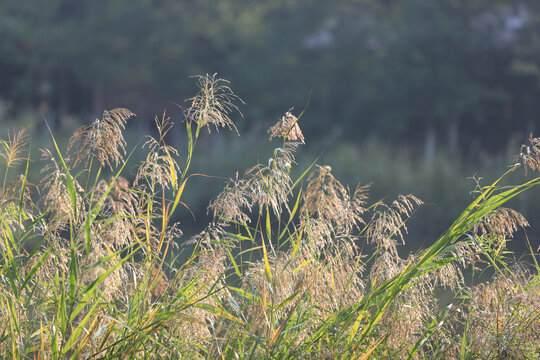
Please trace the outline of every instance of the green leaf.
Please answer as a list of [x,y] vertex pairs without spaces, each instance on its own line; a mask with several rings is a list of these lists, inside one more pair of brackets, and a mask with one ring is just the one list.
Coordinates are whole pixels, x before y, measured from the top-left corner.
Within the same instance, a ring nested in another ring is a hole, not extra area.
[[307,174],[310,170],[316,163],[319,159],[319,157],[317,157],[308,167],[294,183],[289,190],[286,195],[288,196],[300,182]]
[[264,236],[261,236],[262,242],[263,258],[264,256],[265,271],[267,278],[269,282],[272,282],[272,275],[266,247],[264,240]]
[[219,316],[233,321],[243,325],[247,324],[242,320],[236,317],[228,312],[224,309],[210,304],[204,303],[198,303],[193,306],[207,311],[211,313]]
[[227,248],[227,252],[228,252],[230,258],[236,273],[240,279],[241,277],[242,279],[242,275],[239,270],[238,266],[235,261],[233,256],[229,249],[230,248]]
[[[52,247],[48,247],[46,251],[41,255],[39,259],[31,269],[28,273],[26,277],[21,286],[21,289],[24,289],[29,282],[33,278],[35,274],[39,269],[53,248]],[[43,242],[43,239],[28,256],[28,260],[29,260],[35,256]]]
[[302,192],[302,188],[300,188],[300,190],[297,196],[297,198],[294,206],[290,214],[289,220],[281,233],[278,238],[278,240],[281,240],[285,234],[288,229],[288,227],[292,221],[297,211]]
[[30,154],[31,150],[29,148],[29,150],[26,163],[26,167],[22,185],[21,187],[21,191],[19,203],[19,212],[22,213],[23,211],[24,196],[27,183],[28,174],[29,168],[30,158]]
[[52,132],[47,122],[45,121],[47,127],[52,139],[56,151],[66,175],[66,179],[71,202],[72,211],[75,219],[77,219],[77,196],[73,178],[72,177],[66,164],[59,148]]
[[93,318],[97,316],[98,312],[97,313],[96,308],[100,305],[100,301],[95,301],[84,317],[79,323],[72,331],[71,335],[62,348],[62,355],[66,355],[77,342],[80,338],[80,335],[83,330],[86,331],[85,326],[88,321]]
[[72,243],[71,249],[70,270],[69,286],[69,290],[70,304],[73,305],[75,301],[75,293],[77,286],[77,261],[75,249],[75,244]]
[[409,353],[407,360],[412,360],[414,356],[426,342],[431,336],[435,331],[435,330],[441,326],[446,316],[449,312],[451,308],[452,303],[445,308],[444,312],[436,316],[431,322],[420,338],[418,340],[413,348]]
[[267,203],[266,208],[266,234],[269,242],[271,242],[272,236],[271,224],[270,219],[269,207]]
[[360,310],[358,315],[349,333],[348,341],[349,345],[353,340],[357,333],[362,320],[366,314],[367,315],[368,315],[367,311],[363,310]]
[[285,307],[288,304],[293,300],[297,297],[296,296],[301,292],[298,292],[298,291],[294,293],[281,302],[281,303],[274,309],[278,311]]
[[[71,314],[70,318],[70,322],[74,320],[76,317],[84,308],[88,303],[91,297],[92,297],[97,286],[101,283],[114,271],[120,267],[120,266],[134,255],[140,247],[137,247],[111,267],[101,274],[98,278],[93,281],[82,291],[78,300],[78,304],[75,308]],[[105,257],[101,259],[98,263],[104,263],[113,258],[118,256],[122,252],[126,249],[122,249]]]
[[259,303],[263,303],[262,302],[261,298],[251,292],[246,291],[240,288],[235,287],[231,286],[228,286],[228,290],[229,289],[235,292],[236,292],[251,301],[255,301]]

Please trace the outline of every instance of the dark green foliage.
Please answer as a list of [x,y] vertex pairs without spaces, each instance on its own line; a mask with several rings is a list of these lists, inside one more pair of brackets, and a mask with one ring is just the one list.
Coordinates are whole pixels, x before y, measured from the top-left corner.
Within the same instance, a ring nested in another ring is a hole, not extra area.
[[454,150],[468,150],[476,141],[497,150],[506,142],[510,132],[529,133],[538,115],[539,75],[538,37],[540,9],[537,1],[528,0],[416,0],[404,1],[342,0],[327,2],[273,0],[264,2],[227,0],[179,1],[116,0],[107,2],[59,0],[45,2],[5,0],[0,5],[0,76],[0,97],[19,105],[30,104],[61,119],[68,113],[100,115],[102,108],[120,104],[131,108],[145,120],[162,108],[165,101],[186,98],[192,91],[192,83],[182,80],[196,73],[217,73],[230,79],[243,91],[242,97],[252,105],[247,114],[249,119],[265,120],[283,112],[282,104],[292,104],[301,109],[311,93],[310,120],[303,129],[312,138],[329,128],[353,140],[364,141],[367,135],[376,134],[402,142],[415,143],[421,149],[425,138],[433,135]]

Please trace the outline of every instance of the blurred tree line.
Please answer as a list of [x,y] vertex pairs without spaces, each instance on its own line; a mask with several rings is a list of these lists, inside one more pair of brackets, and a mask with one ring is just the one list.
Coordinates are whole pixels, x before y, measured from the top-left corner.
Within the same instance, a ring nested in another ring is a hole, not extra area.
[[194,91],[190,75],[216,73],[232,82],[232,86],[246,102],[244,128],[259,119],[276,118],[293,105],[299,112],[310,98],[308,112],[302,126],[311,138],[333,132],[345,139],[362,141],[371,136],[415,146],[426,154],[432,153],[437,144],[445,144],[453,151],[467,152],[479,145],[495,151],[507,141],[510,134],[534,131],[540,108],[540,0],[345,0],[325,1],[303,0],[181,0],[47,0],[3,0],[0,5],[0,98],[14,110],[26,107],[35,107],[55,113],[60,123],[66,114],[100,114],[105,107],[125,106],[150,119],[171,101],[180,102]]

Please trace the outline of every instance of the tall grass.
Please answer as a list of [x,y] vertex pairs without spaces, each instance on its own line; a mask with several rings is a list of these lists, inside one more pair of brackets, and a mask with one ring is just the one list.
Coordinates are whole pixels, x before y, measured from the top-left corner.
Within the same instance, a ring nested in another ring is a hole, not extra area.
[[[533,264],[515,263],[505,248],[513,233],[529,223],[516,211],[502,207],[509,200],[540,184],[539,176],[515,185],[504,184],[509,174],[523,168],[535,172],[540,168],[540,139],[532,138],[505,173],[488,186],[478,185],[475,199],[444,233],[427,248],[403,258],[397,250],[406,240],[407,222],[422,201],[409,193],[389,202],[368,203],[369,186],[346,187],[333,176],[331,166],[313,163],[296,178],[291,178],[296,153],[305,140],[298,122],[303,118],[287,112],[268,132],[280,142],[266,163],[258,164],[228,181],[223,190],[208,206],[213,221],[192,239],[182,239],[181,224],[172,222],[178,212],[189,216],[189,206],[182,201],[190,183],[202,175],[189,171],[201,130],[225,127],[236,129],[230,115],[238,110],[236,97],[225,81],[209,75],[197,77],[199,92],[187,102],[183,124],[189,140],[185,149],[172,148],[165,140],[173,124],[166,114],[156,120],[157,137],[148,136],[142,147],[148,152],[130,182],[125,174],[130,155],[122,131],[134,114],[125,108],[105,111],[101,119],[74,132],[66,151],[61,151],[52,134],[54,149],[42,151],[42,182],[34,185],[27,182],[31,159],[25,155],[28,140],[23,129],[1,143],[5,165],[1,199],[0,262],[0,352],[4,358],[66,359],[122,358],[327,359],[434,359],[537,359],[540,355],[540,268],[535,261],[537,241],[529,245]],[[447,307],[440,306],[436,293],[441,288],[450,289],[456,298]],[[490,268],[496,273],[489,282],[477,283],[476,274]],[[25,172],[19,175],[9,171],[18,163],[26,163]],[[107,168],[113,176],[102,175]]]

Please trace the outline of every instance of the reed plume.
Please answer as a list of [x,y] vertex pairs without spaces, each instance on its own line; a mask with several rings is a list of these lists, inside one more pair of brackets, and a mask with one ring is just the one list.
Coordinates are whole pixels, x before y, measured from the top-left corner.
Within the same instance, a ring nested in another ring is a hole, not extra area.
[[244,103],[231,89],[228,81],[217,77],[217,74],[209,75],[203,75],[195,76],[199,90],[195,96],[186,100],[190,105],[186,112],[187,121],[195,124],[199,130],[206,126],[210,133],[210,125],[214,125],[217,132],[220,127],[227,127],[234,130],[238,133],[236,126],[230,117],[230,113],[234,111],[240,112],[235,102]]
[[117,166],[124,158],[126,142],[123,136],[122,131],[125,127],[127,120],[136,115],[129,110],[124,108],[118,108],[108,111],[104,111],[101,119],[97,119],[90,125],[83,126],[75,131],[69,140],[68,151],[73,153],[72,162],[72,167],[82,163],[85,167],[93,156],[96,158],[102,167],[107,166],[112,169],[113,165]]

